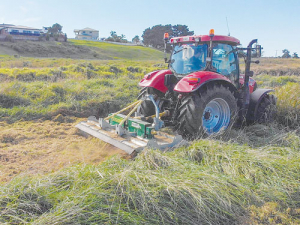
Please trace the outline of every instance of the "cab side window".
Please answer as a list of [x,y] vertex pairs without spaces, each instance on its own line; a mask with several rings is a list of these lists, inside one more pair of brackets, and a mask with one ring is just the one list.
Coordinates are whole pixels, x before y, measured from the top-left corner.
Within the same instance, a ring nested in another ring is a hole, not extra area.
[[238,62],[236,56],[235,56],[233,47],[230,45],[224,44],[218,43],[220,44],[216,44],[213,48],[212,66],[217,70],[215,71],[223,75],[228,77],[234,83],[238,82],[238,73],[237,75],[238,67]]

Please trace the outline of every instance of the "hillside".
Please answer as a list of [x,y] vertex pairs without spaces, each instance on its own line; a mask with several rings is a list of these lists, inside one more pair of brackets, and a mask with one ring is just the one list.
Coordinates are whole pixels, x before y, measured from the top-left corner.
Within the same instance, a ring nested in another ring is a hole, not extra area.
[[134,101],[138,93],[137,83],[147,73],[154,70],[165,68],[161,61],[95,60],[52,58],[18,58],[3,56],[0,62],[0,183],[0,223],[15,224],[210,224],[300,224],[300,77],[298,73],[300,61],[289,59],[261,59],[262,63],[253,67],[260,87],[272,87],[278,99],[278,114],[274,123],[266,125],[258,124],[230,130],[227,135],[193,142],[189,146],[166,152],[148,149],[144,151],[134,159],[130,159],[118,150],[96,139],[83,136],[73,127],[88,115],[106,115]]
[[0,55],[4,55],[30,57],[47,57],[81,59],[95,59],[106,60],[119,59],[142,60],[155,60],[163,58],[163,53],[157,50],[150,48],[139,46],[125,46],[114,44],[101,42],[87,41],[73,40],[71,39],[67,42],[47,42],[27,41],[5,42],[0,42]]

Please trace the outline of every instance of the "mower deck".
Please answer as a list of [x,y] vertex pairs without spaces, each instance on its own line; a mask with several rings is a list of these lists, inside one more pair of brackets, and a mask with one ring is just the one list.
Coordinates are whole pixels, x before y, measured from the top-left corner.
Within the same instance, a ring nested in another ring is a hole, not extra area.
[[154,135],[152,139],[148,139],[137,136],[133,136],[129,134],[125,134],[121,136],[116,133],[115,127],[110,127],[102,128],[98,120],[94,117],[89,117],[86,122],[81,122],[75,126],[83,132],[106,142],[116,147],[125,151],[126,153],[131,154],[134,152],[138,152],[142,150],[146,147],[151,148],[163,150],[167,148],[170,148],[178,144],[183,140],[181,136],[173,136],[159,131]]

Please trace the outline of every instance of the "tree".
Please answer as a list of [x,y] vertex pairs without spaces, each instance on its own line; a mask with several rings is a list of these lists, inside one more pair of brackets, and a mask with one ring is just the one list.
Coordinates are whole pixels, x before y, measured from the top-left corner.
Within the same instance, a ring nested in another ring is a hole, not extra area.
[[127,41],[126,36],[123,34],[122,34],[119,36],[120,38],[121,43],[122,41],[126,40],[127,43]]
[[140,39],[138,35],[136,35],[132,40],[132,42],[136,44],[140,42]]
[[111,31],[110,33],[111,37],[116,37],[117,35],[116,31]]
[[282,50],[283,53],[282,58],[291,58],[290,51],[289,51],[286,49]]
[[189,31],[189,28],[185,25],[181,25],[177,24],[177,25],[172,26],[172,32],[173,32],[172,36],[174,37],[183,36],[194,35],[194,31]]
[[293,54],[293,58],[299,58],[298,54],[296,53],[298,52],[294,52]]
[[142,36],[144,44],[147,46],[151,46],[158,49],[162,49],[164,47],[164,43],[163,38],[164,33],[169,32],[167,33],[172,34],[172,27],[169,23],[169,25],[156,25],[151,28],[149,28],[145,29]]
[[106,41],[119,42],[126,43],[128,42],[125,35],[123,34],[122,33],[119,37],[116,32],[117,31],[111,31],[110,34],[111,36],[106,39]]
[[151,46],[158,49],[163,49],[164,47],[164,41],[163,39],[164,33],[169,33],[170,38],[171,37],[184,36],[189,35],[193,35],[194,33],[193,31],[189,31],[189,28],[185,25],[174,25],[172,26],[171,24],[163,25],[159,24],[161,25],[156,25],[151,28],[150,27],[144,30],[143,35],[142,34],[143,41],[146,46]]
[[60,24],[56,23],[52,25],[53,26],[49,28],[47,34],[48,34],[52,37],[57,36],[62,33],[62,26]]

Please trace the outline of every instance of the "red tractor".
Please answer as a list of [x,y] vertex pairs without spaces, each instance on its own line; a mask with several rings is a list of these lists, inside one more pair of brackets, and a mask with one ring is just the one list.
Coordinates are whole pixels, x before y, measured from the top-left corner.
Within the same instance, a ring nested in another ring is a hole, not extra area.
[[[169,69],[151,72],[142,79],[139,84],[143,88],[136,102],[123,109],[104,118],[89,117],[87,122],[81,122],[76,127],[89,134],[122,149],[130,154],[146,147],[162,149],[172,147],[186,139],[192,139],[219,133],[236,124],[271,121],[274,115],[276,103],[275,97],[271,94],[272,89],[258,89],[256,82],[252,79],[253,73],[250,68],[252,52],[254,49],[257,56],[261,55],[261,46],[251,47],[258,41],[253,39],[245,49],[237,47],[240,43],[238,39],[229,36],[215,35],[212,29],[209,35],[201,35],[169,38],[165,33],[165,47],[168,42],[173,46],[170,58],[165,60],[169,65]],[[247,51],[245,58],[245,74],[240,74],[238,52]],[[174,136],[160,130],[164,127],[173,127],[179,135]],[[127,115],[120,114],[133,108]]]
[[[165,35],[165,47],[168,41],[172,46],[172,53],[169,60],[165,57],[165,61],[169,64],[169,69],[151,72],[142,79],[139,84],[143,88],[140,97],[149,94],[153,94],[157,105],[162,112],[168,111],[167,116],[162,117],[166,127],[170,125],[175,127],[179,134],[185,137],[197,137],[202,134],[209,135],[225,130],[236,122],[240,124],[243,122],[251,123],[256,122],[267,122],[273,119],[276,101],[274,96],[270,94],[271,89],[258,89],[255,80],[252,79],[253,73],[250,69],[252,51],[256,50],[256,55],[260,56],[261,52],[261,46],[257,45],[252,49],[252,45],[257,43],[257,39],[251,41],[247,48],[237,48],[241,41],[231,36],[214,35],[214,30],[211,30],[209,35],[202,35],[168,38],[167,32]],[[155,105],[149,100],[144,100],[138,112],[145,117],[155,114]],[[238,52],[246,49],[247,53],[245,60],[245,74],[241,74],[240,71]],[[253,63],[259,63],[258,60]]]

